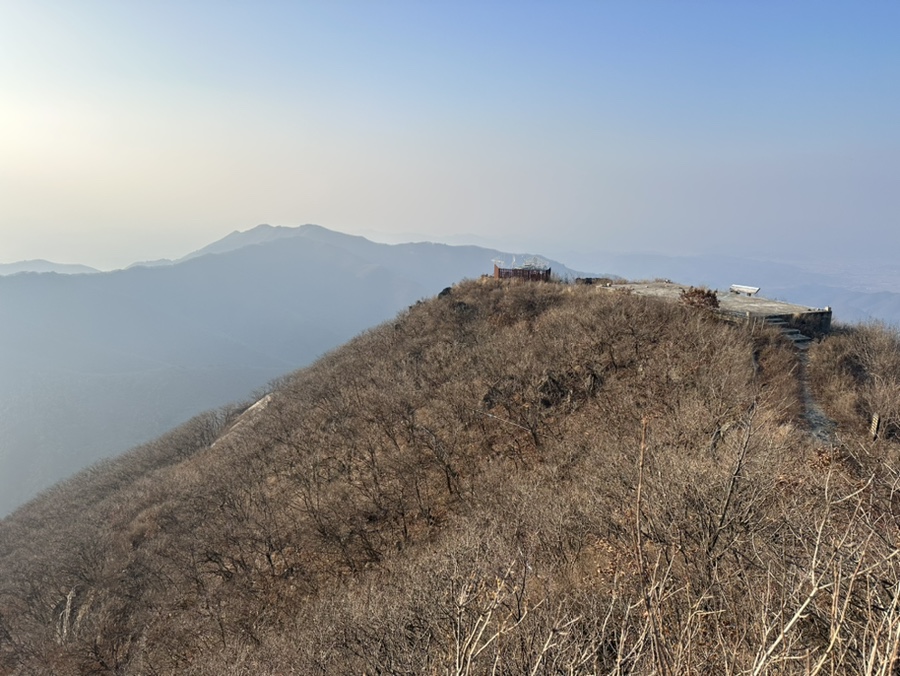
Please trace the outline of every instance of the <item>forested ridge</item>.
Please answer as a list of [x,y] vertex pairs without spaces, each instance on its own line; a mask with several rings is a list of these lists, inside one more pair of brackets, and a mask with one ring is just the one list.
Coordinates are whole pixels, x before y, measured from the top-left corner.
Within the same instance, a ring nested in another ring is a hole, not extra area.
[[[811,348],[806,361],[772,327],[728,325],[699,310],[593,286],[465,281],[329,353],[312,366],[280,379],[259,401],[203,414],[158,440],[60,483],[0,523],[0,674],[882,674],[900,674],[900,600],[898,462],[900,339],[880,326],[846,327]],[[830,441],[810,435],[805,414],[810,393],[836,425]],[[879,438],[867,434],[872,413],[882,417]]]

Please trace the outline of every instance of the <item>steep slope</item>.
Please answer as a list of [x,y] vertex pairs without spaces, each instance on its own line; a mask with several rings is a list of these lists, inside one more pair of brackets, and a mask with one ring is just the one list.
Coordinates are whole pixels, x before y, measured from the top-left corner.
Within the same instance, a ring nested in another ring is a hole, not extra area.
[[419,304],[286,379],[254,407],[204,415],[153,444],[79,475],[0,523],[0,668],[10,673],[122,673],[152,674],[338,673],[802,673],[819,662],[836,673],[893,673],[900,597],[889,473],[817,446],[803,428],[796,354],[771,329],[720,325],[701,313],[643,298],[551,284],[504,285],[489,281],[458,284],[449,295]]
[[176,263],[88,275],[22,275],[0,279],[0,515],[5,514],[44,487],[99,459],[143,443],[204,410],[246,397],[275,377],[305,364],[366,328],[384,320],[422,297],[433,295],[452,282],[491,270],[491,258],[501,254],[492,250],[424,244],[390,246],[312,226],[284,228],[260,226],[245,233],[234,233]]
[[253,247],[216,256],[207,256],[169,267],[138,269],[82,276],[22,275],[0,279],[0,511],[4,513],[40,489],[99,459],[149,439],[205,409],[243,398],[275,377],[304,364],[426,294],[424,287],[330,245],[296,240],[287,245]]

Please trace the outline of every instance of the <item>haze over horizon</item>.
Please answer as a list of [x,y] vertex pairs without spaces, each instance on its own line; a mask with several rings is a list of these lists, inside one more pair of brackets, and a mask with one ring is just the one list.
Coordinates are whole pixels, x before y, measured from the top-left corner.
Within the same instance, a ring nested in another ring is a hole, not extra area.
[[469,233],[511,249],[534,249],[559,258],[565,250],[638,250],[674,254],[740,252],[747,255],[880,255],[900,243],[895,217],[900,211],[900,44],[895,38],[900,6],[890,2],[692,3],[641,2],[491,3],[217,3],[11,2],[0,5],[0,204],[0,263],[39,258],[112,270],[148,258],[177,258],[231,232],[263,223],[282,225],[318,224],[340,231],[394,239],[409,232],[445,242]]

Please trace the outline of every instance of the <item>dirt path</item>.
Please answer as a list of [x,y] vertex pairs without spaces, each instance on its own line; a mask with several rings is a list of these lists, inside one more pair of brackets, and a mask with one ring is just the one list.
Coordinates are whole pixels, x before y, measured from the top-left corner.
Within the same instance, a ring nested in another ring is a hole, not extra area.
[[802,398],[804,406],[804,419],[808,422],[810,434],[819,442],[829,445],[836,445],[835,434],[836,424],[825,413],[814,399],[809,386],[808,375],[808,354],[803,350],[799,355],[800,365],[799,375],[802,391]]

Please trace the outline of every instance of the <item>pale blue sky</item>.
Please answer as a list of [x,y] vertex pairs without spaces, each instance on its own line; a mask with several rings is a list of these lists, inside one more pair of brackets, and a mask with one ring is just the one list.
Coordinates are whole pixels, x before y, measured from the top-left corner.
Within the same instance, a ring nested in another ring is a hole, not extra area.
[[311,222],[349,232],[417,233],[433,237],[472,233],[508,247],[540,248],[544,253],[604,248],[680,253],[741,250],[762,256],[785,247],[840,255],[876,243],[880,252],[900,244],[900,2],[623,1],[613,2],[256,2],[0,0],[0,263],[35,257],[111,268],[140,259],[176,257],[235,230],[263,223],[295,225]]

